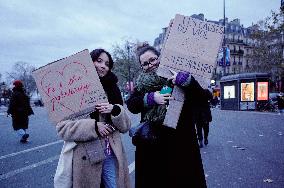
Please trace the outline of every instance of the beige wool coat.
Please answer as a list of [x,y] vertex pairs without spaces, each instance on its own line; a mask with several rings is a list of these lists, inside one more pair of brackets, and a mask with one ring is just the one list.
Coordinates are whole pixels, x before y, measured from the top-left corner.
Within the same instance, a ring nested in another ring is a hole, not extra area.
[[[73,121],[69,120],[60,122],[55,126],[59,136],[66,141],[75,141],[77,145],[73,151],[72,175],[73,181],[73,188],[100,188],[102,168],[103,161],[94,164],[90,159],[87,150],[88,146],[92,145],[99,137],[96,131],[95,123],[95,119],[82,119]],[[129,129],[131,125],[130,119],[123,107],[124,106],[118,105],[121,110],[120,114],[117,116],[111,116],[111,119],[116,129],[109,137],[109,141],[112,149],[116,157],[118,162],[117,171],[117,180],[118,188],[130,188],[130,184],[128,167],[128,163],[126,158],[126,154],[123,146],[120,133],[126,133]],[[104,145],[104,139],[101,139],[101,144]]]

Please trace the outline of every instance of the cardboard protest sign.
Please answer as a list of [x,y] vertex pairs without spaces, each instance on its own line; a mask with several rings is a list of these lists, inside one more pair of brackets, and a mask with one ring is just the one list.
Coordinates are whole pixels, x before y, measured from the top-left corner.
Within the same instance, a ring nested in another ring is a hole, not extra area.
[[207,88],[210,82],[214,68],[216,65],[217,54],[221,44],[224,32],[224,27],[216,24],[204,21],[199,20],[188,16],[176,15],[170,28],[169,35],[164,44],[160,58],[160,65],[158,69],[158,75],[162,76],[167,78],[171,76],[169,69],[171,69],[177,72],[182,71],[190,72],[200,84],[203,88]]
[[49,116],[52,122],[56,123],[62,120],[69,119],[74,119],[94,111],[96,104],[108,101],[91,58],[88,50],[83,50],[83,51],[46,65],[34,71],[32,74],[35,79],[38,90],[48,111]]
[[[160,57],[160,64],[157,73],[160,76],[167,78],[172,76],[171,70],[178,72],[183,71],[191,73],[203,88],[207,88],[210,83],[210,80],[216,63],[218,51],[221,45],[224,31],[223,27],[219,25],[200,20],[190,17],[180,15],[176,15],[173,21],[172,19],[167,30],[163,46]],[[174,99],[170,101],[164,121],[164,125],[174,128],[176,128],[183,105],[184,99],[184,94],[182,90],[175,86],[172,95]]]
[[176,128],[179,119],[180,113],[181,113],[184,102],[184,93],[181,88],[175,86],[173,90],[172,95],[174,99],[170,100],[168,105],[166,115],[163,124],[164,125],[172,128]]

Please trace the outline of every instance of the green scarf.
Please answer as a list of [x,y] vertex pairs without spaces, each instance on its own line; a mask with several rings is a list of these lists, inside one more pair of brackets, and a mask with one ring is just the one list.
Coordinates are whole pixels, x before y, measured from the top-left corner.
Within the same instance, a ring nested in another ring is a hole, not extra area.
[[[167,79],[161,77],[156,74],[156,71],[151,71],[153,72],[145,73],[147,72],[142,72],[137,79],[136,84],[136,86],[137,90],[145,95],[147,93],[151,92],[160,91],[161,90],[163,86],[168,85],[167,80]],[[161,124],[164,120],[166,112],[166,105],[155,105],[151,107],[150,107],[145,114],[143,121],[148,121]]]

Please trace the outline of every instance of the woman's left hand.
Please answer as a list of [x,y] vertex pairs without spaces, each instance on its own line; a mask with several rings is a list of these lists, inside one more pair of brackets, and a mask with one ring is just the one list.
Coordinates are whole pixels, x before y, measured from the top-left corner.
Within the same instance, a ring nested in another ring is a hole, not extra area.
[[174,85],[176,82],[176,78],[178,73],[170,69],[169,70],[173,75],[167,79],[170,80],[171,80]]
[[111,113],[111,112],[113,109],[113,105],[109,103],[101,103],[96,105],[96,109],[101,113],[106,114],[107,113]]

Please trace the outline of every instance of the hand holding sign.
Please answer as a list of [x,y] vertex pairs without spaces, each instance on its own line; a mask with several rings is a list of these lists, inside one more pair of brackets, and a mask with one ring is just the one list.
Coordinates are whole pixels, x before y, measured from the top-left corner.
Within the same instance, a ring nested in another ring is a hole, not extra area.
[[196,79],[203,88],[207,88],[210,83],[210,80],[215,67],[216,66],[217,54],[223,39],[224,27],[216,24],[205,21],[200,20],[190,17],[177,14],[167,30],[167,34],[164,42],[160,57],[160,65],[157,71],[157,75],[167,78],[171,76],[168,70],[170,68],[178,72],[181,71],[190,72],[192,76]]
[[98,131],[101,136],[104,137],[108,135],[114,131],[112,129],[107,123],[103,122],[97,122]]
[[170,71],[172,75],[169,79],[168,77],[168,80],[171,80],[173,84],[175,84],[177,75],[178,73],[174,71],[171,69],[168,70]]
[[108,103],[101,103],[96,105],[96,109],[101,113],[106,114],[107,113],[111,113],[111,112],[113,109],[114,105],[111,104],[107,102]]
[[154,94],[154,100],[157,104],[161,105],[166,104],[168,100],[173,99],[171,96],[171,94],[167,93],[169,94],[160,94],[159,90],[158,92],[157,90]]

